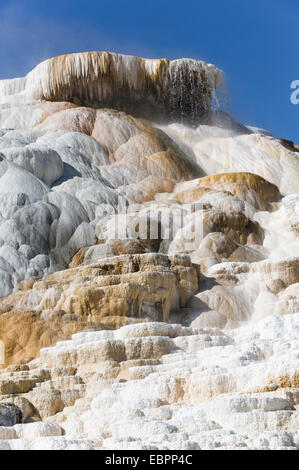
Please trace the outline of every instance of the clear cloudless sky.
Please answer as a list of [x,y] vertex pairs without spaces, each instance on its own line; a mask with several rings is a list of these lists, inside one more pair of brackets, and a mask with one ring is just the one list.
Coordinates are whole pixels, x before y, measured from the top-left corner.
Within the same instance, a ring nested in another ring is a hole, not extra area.
[[241,122],[268,129],[277,136],[287,138],[299,143],[298,127],[299,105],[292,105],[290,99],[291,92],[290,85],[293,80],[299,80],[299,0],[251,0],[247,2],[239,0],[128,0],[0,0],[0,79],[24,75],[42,60],[61,54],[92,50],[105,50],[153,58],[165,57],[169,58],[190,57],[214,63],[225,72],[233,117]]

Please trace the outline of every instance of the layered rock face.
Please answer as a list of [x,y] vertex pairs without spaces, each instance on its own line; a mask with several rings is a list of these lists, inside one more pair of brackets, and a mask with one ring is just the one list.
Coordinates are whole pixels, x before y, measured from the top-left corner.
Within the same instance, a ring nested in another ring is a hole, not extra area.
[[143,116],[161,118],[170,116],[174,118],[183,117],[191,121],[205,116],[209,110],[214,91],[222,80],[222,72],[211,64],[189,59],[182,59],[170,61],[166,59],[153,60],[104,52],[89,52],[55,57],[40,64],[24,78],[4,81],[0,87],[0,96],[5,102],[16,103],[24,103],[42,100],[60,102],[69,102],[85,106],[114,108]]
[[116,331],[91,332],[74,335],[72,340],[59,343],[56,347],[41,350],[40,359],[26,366],[10,368],[0,376],[0,384],[3,403],[14,402],[23,412],[23,423],[7,428],[0,428],[0,449],[5,450],[64,450],[116,449],[153,450],[220,450],[234,449],[295,450],[299,443],[298,426],[298,314],[267,318],[245,329],[225,331],[215,328],[191,328],[173,324],[151,323],[126,326]]
[[189,59],[151,60],[108,53],[86,53],[54,58],[39,65],[23,79],[0,81],[0,366],[0,449],[188,449],[295,449],[299,447],[298,390],[299,267],[298,210],[299,165],[298,152],[290,143],[273,137],[270,133],[234,122],[229,116],[213,108],[213,102],[222,74],[216,67]]
[[178,256],[170,258],[164,255],[151,254],[127,255],[115,257],[93,264],[62,271],[43,278],[41,281],[25,281],[19,285],[19,291],[2,300],[0,308],[5,314],[0,315],[0,326],[2,339],[6,352],[6,363],[13,363],[25,357],[38,357],[40,346],[49,346],[77,331],[93,328],[99,329],[108,328],[117,328],[123,324],[144,321],[168,321],[170,312],[186,306],[188,300],[197,292],[200,280],[200,269],[192,265],[188,257]]
[[38,278],[53,271],[67,267],[73,257],[80,248],[96,243],[98,228],[104,218],[117,211],[120,204],[124,205],[130,200],[141,202],[152,199],[157,192],[171,191],[175,183],[200,172],[196,167],[175,145],[166,135],[149,124],[138,121],[124,114],[109,110],[95,110],[83,108],[70,108],[50,115],[47,119],[30,131],[4,131],[1,140],[0,184],[1,232],[0,244],[1,282],[0,292],[2,296],[8,295],[21,280]]

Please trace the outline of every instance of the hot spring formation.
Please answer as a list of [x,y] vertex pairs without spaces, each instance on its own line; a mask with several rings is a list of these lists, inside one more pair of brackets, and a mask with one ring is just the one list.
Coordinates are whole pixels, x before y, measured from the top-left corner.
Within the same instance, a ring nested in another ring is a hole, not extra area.
[[2,81],[0,89],[0,98],[5,101],[25,103],[34,100],[43,100],[57,102],[69,101],[77,105],[98,108],[107,107],[131,113],[136,116],[162,119],[171,118],[175,120],[180,119],[195,122],[208,113],[213,95],[222,78],[221,71],[211,64],[191,59],[182,59],[170,61],[166,59],[153,60],[104,52],[93,52],[68,55],[53,58],[40,64],[24,78]]
[[24,78],[0,81],[0,365],[0,449],[132,449],[188,450],[203,449],[295,449],[299,447],[299,300],[299,239],[299,152],[293,145],[264,131],[241,124],[212,106],[223,75],[215,66],[190,59],[152,60],[103,52],[65,55],[42,62]]

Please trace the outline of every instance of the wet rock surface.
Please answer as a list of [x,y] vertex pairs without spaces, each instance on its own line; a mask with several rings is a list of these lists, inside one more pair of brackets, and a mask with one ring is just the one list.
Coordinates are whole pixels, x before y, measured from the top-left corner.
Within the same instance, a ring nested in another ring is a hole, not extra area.
[[57,57],[39,65],[23,79],[0,81],[0,450],[89,450],[94,449],[161,450],[236,449],[295,450],[299,448],[298,389],[299,268],[298,209],[299,167],[298,153],[293,146],[263,130],[236,123],[231,117],[211,107],[222,74],[216,67],[190,59],[152,60],[107,53],[88,53]]

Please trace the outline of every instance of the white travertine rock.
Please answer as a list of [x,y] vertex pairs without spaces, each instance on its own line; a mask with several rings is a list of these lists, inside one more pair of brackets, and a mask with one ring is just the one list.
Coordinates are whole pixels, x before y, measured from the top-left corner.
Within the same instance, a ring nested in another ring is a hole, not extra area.
[[283,198],[282,203],[282,204],[286,211],[292,228],[294,230],[298,232],[299,230],[299,194],[293,194],[295,195],[290,195]]
[[34,144],[30,144],[23,147],[11,147],[7,149],[2,149],[2,153],[6,159],[13,162],[31,173],[47,185],[50,186],[63,175],[63,163],[58,153],[47,147]]
[[229,130],[204,125],[200,125],[194,129],[177,123],[160,126],[171,138],[175,140],[188,155],[192,156],[205,174],[209,175],[217,173],[229,173],[232,171],[243,171],[257,174],[279,187],[280,191],[284,194],[290,194],[298,191],[299,181],[299,163],[297,153],[287,148],[279,141],[275,138],[259,134],[233,133]]
[[[22,424],[0,430],[2,449],[112,449],[156,449],[165,450],[188,449],[280,449],[295,450],[298,445],[299,404],[298,381],[298,347],[299,313],[291,315],[273,316],[224,333],[216,328],[192,328],[174,324],[152,323],[126,326],[117,331],[88,332],[74,335],[72,340],[63,342],[41,352],[41,359],[27,366],[27,372],[1,372],[0,383],[19,376],[37,381],[34,390],[23,394],[29,401],[34,399],[37,412],[43,412],[44,423]],[[44,396],[43,391],[54,391],[64,403],[59,413],[49,407],[41,409],[38,397]],[[67,398],[76,386],[79,393],[70,406]],[[46,374],[42,377],[43,368],[49,371],[50,377]],[[67,357],[72,357],[69,368]]]
[[[175,182],[198,175],[198,168],[175,145],[167,136],[150,124],[113,110],[98,110],[87,108],[79,108],[65,103],[55,106],[44,102],[39,105],[42,111],[40,123],[31,130],[4,130],[0,138],[0,221],[2,232],[1,238],[18,250],[21,245],[27,245],[38,254],[50,257],[48,266],[42,269],[34,264],[12,272],[0,272],[2,283],[0,295],[5,296],[24,279],[37,279],[50,272],[67,267],[75,253],[82,248],[96,243],[96,237],[103,222],[110,215],[118,211],[120,202],[125,206],[128,196],[133,199],[135,186],[141,184],[137,201],[152,200],[157,192],[172,189]],[[145,193],[141,193],[142,186],[148,188]],[[28,114],[32,112],[31,107],[26,107]],[[126,150],[121,157],[121,147]],[[26,229],[22,224],[26,217]],[[21,255],[19,263],[23,263]]]
[[0,367],[0,403],[3,409],[17,410],[18,424],[0,429],[0,450],[193,450],[206,449],[295,450],[299,448],[299,341],[299,268],[298,215],[299,159],[295,147],[265,131],[238,124],[223,112],[210,109],[222,74],[215,66],[190,59],[152,60],[109,53],[80,53],[51,59],[39,65],[24,78],[0,81]]

